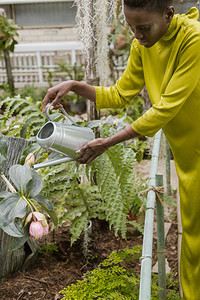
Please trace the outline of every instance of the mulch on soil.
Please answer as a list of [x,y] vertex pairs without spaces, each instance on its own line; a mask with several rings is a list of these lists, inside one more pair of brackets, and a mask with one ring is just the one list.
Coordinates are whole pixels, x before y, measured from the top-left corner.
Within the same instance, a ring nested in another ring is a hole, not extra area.
[[[53,234],[52,231],[40,244],[52,243],[56,243],[58,251],[53,254],[39,254],[37,261],[34,265],[29,267],[25,272],[17,272],[8,276],[6,280],[0,283],[0,300],[7,300],[55,300],[62,299],[62,295],[58,293],[65,287],[82,279],[83,274],[88,271],[93,269],[113,251],[117,251],[126,248],[132,248],[137,245],[142,245],[142,236],[136,232],[128,234],[127,240],[123,240],[120,236],[116,237],[105,221],[93,220],[91,239],[89,243],[89,258],[87,262],[83,254],[83,237],[77,240],[71,248],[70,243],[70,238],[69,227],[64,225],[60,228],[56,228]],[[177,240],[177,224],[174,220],[166,238],[166,256],[175,278],[178,278]],[[140,262],[136,262],[133,267],[136,272],[140,272]],[[155,262],[157,257],[156,252],[156,239],[154,243],[153,255]]]

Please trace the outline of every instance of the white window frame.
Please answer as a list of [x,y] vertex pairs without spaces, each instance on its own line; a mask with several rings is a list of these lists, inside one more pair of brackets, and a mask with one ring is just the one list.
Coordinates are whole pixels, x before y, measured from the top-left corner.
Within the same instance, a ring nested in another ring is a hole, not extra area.
[[22,4],[37,3],[43,3],[58,2],[70,2],[73,0],[58,0],[60,1],[56,0],[2,0],[0,1],[0,5],[3,4],[1,5],[12,4]]
[[[73,0],[0,0],[0,7],[1,9],[1,5],[8,5],[10,6],[11,18],[12,19],[15,21],[15,8],[14,10],[15,5],[22,4],[31,4],[44,3],[48,3],[67,2],[72,2],[73,4]],[[23,26],[23,29],[33,29],[44,28],[42,29],[48,28],[46,29],[53,28],[70,28],[74,27],[74,24],[69,24],[65,25],[53,25],[35,26],[27,26],[29,25]]]

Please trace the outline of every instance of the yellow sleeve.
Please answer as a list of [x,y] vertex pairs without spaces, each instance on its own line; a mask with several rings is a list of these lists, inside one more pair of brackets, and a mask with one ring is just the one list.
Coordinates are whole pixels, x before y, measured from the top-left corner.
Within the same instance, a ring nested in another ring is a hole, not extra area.
[[188,99],[198,83],[200,79],[200,33],[196,33],[189,36],[183,45],[181,50],[179,63],[176,69],[172,75],[169,79],[168,83],[164,92],[161,96],[161,100],[158,104],[154,105],[141,117],[132,123],[132,128],[137,132],[142,135],[152,136],[160,129],[166,126],[169,121],[173,119],[180,110],[187,99]]
[[130,55],[127,65],[127,67],[122,76],[117,82],[114,86],[108,87],[95,87],[96,97],[96,106],[97,110],[104,108],[120,108],[128,106],[132,99],[140,92],[144,85],[144,80],[142,64],[139,50],[136,44],[136,40],[134,40],[132,44]]

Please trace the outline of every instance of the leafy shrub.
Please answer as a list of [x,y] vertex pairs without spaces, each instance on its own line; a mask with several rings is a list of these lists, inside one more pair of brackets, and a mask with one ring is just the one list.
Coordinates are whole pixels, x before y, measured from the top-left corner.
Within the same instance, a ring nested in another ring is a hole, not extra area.
[[[137,246],[132,249],[126,249],[122,251],[118,252],[112,252],[110,256],[106,259],[95,269],[85,274],[82,281],[78,280],[76,284],[72,284],[72,285],[62,290],[61,292],[64,296],[61,300],[93,300],[97,299],[106,300],[108,299],[135,300],[139,298],[139,275],[135,272],[131,266],[131,262],[134,260],[138,261],[141,254],[141,246]],[[158,292],[158,287],[155,279],[153,279],[152,284],[152,295],[151,299],[159,299]]]
[[[78,280],[76,283],[69,286],[61,291],[60,292],[63,296],[62,300],[92,300],[99,299],[103,300],[112,299],[130,300],[139,299],[139,282],[140,284],[139,274],[134,271],[134,266],[133,262],[137,263],[141,255],[141,246],[136,246],[131,249],[125,249],[118,252],[114,251],[95,269],[83,275],[83,280]],[[175,281],[172,273],[167,275],[167,300],[180,300],[178,288],[178,281]],[[151,289],[151,300],[155,300],[159,298],[158,275],[152,274]]]
[[[134,168],[136,160],[133,151],[121,144],[111,148],[105,153],[98,158],[89,166],[83,167],[73,162],[39,170],[38,173],[41,177],[43,181],[43,188],[42,192],[44,197],[54,202],[54,207],[58,216],[60,225],[65,221],[71,221],[70,229],[72,234],[72,243],[80,236],[87,224],[88,220],[93,218],[106,219],[110,225],[114,227],[115,233],[120,232],[125,239],[127,228],[127,214],[131,209],[134,213],[138,213],[143,198],[137,194],[146,187],[144,181],[139,179],[134,172]],[[17,129],[12,129],[12,133],[16,130],[16,136],[20,131],[20,136],[28,138],[36,134],[45,121],[45,117],[41,112],[41,102],[34,103],[30,98],[23,99],[19,96],[7,99],[0,102],[0,105],[7,104],[4,116],[8,118],[16,114],[8,129],[17,124],[19,125]],[[124,121],[125,117],[120,119],[110,116],[104,121],[93,121],[86,125],[92,128],[99,127],[100,137],[106,137],[114,134],[125,126]],[[32,144],[29,148],[28,152],[24,152],[22,165],[24,163],[24,159],[29,152],[37,151],[38,145]],[[47,159],[49,150],[42,155],[42,159]],[[56,114],[57,119],[61,118],[61,114]],[[138,230],[142,231],[142,227],[138,226]],[[96,176],[96,182],[92,179]],[[21,119],[24,120],[22,125]]]
[[17,40],[15,39],[18,35],[17,30],[17,26],[12,19],[8,19],[4,16],[0,15],[0,53],[3,51],[8,50],[12,52],[14,51],[14,47],[16,43],[17,45]]
[[181,300],[181,297],[179,295],[179,283],[177,279],[176,281],[173,277],[173,273],[171,271],[168,275],[167,273],[166,280],[166,286],[168,291],[167,298],[167,299],[172,300]]
[[[127,215],[130,210],[134,213],[138,214],[142,201],[142,197],[137,193],[146,188],[146,181],[138,178],[134,171],[136,160],[133,151],[125,146],[121,143],[111,148],[95,160],[89,165],[85,167],[80,165],[75,162],[71,162],[38,170],[38,173],[43,180],[44,187],[42,191],[43,195],[54,203],[54,207],[58,217],[60,226],[64,221],[71,221],[70,231],[72,235],[71,244],[80,236],[90,219],[95,218],[104,219],[108,221],[111,227],[113,226],[115,233],[120,232],[124,238],[126,237],[127,225],[129,221],[127,221]],[[100,136],[103,137],[113,134],[125,126],[123,119],[119,120],[110,116],[107,120],[90,122],[87,126],[94,127],[99,126]],[[143,227],[132,223],[138,230],[143,231]]]
[[0,86],[0,100],[1,98],[0,102],[2,99],[6,99],[8,97],[12,97],[12,93],[8,84],[6,83],[2,83]]
[[132,249],[126,249],[120,252],[112,252],[110,256],[101,263],[97,268],[92,271],[85,274],[82,281],[78,280],[76,284],[73,284],[60,292],[64,295],[63,300],[79,300],[110,299],[138,299],[139,292],[138,294],[139,279],[138,275],[133,272],[130,268],[126,267],[127,263],[134,259],[139,259],[141,251],[141,247],[135,247]]
[[21,98],[25,99],[26,97],[31,98],[33,103],[41,102],[42,105],[42,101],[45,96],[47,91],[46,88],[37,88],[32,84],[26,84],[25,86],[19,89],[18,90],[18,94],[20,94]]

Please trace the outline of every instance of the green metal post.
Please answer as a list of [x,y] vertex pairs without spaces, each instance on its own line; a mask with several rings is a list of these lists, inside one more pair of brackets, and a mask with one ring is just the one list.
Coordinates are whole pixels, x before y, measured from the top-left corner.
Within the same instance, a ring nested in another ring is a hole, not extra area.
[[147,201],[145,219],[144,234],[143,241],[143,245],[141,261],[141,266],[140,287],[139,300],[151,300],[151,282],[152,262],[152,258],[153,236],[154,210],[155,206],[155,192],[150,188],[156,186],[155,177],[158,167],[159,153],[162,130],[161,130],[155,134],[151,165],[150,176],[149,187],[150,189],[147,195]]
[[[164,223],[164,208],[158,197],[156,197],[156,203],[157,223],[157,243],[158,263],[158,281],[160,289],[159,292],[159,299],[164,300],[166,300],[166,280],[165,259],[165,244]],[[163,175],[156,175],[156,187],[164,186],[163,185]],[[163,195],[160,192],[159,196],[163,201]]]
[[170,170],[170,148],[169,144],[167,140],[167,138],[165,138],[166,144],[166,186],[167,190],[166,191],[167,195],[171,195],[171,185]]

